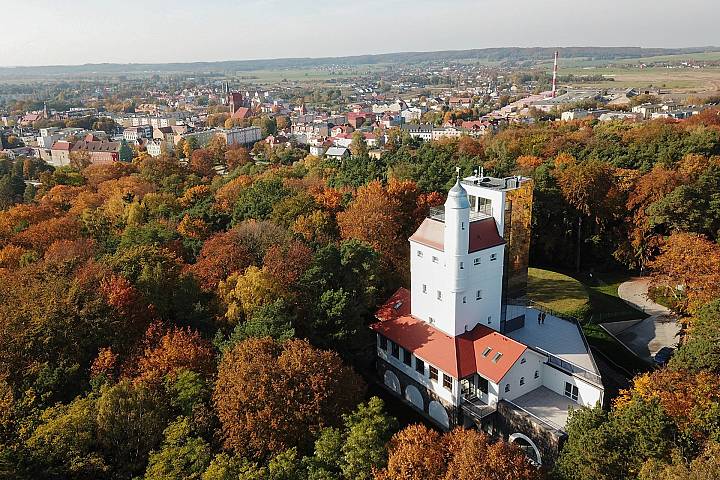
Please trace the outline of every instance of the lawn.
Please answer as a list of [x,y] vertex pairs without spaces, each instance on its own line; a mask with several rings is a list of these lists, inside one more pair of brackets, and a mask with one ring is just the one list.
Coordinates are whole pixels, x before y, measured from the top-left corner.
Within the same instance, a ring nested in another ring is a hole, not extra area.
[[552,271],[535,268],[528,268],[528,298],[533,301],[551,310],[567,315],[576,315],[582,312],[588,303],[589,299],[588,293],[579,281],[566,275]]
[[601,352],[609,359],[632,374],[647,371],[649,365],[624,347],[597,324],[604,321],[617,321],[647,317],[644,313],[630,306],[617,296],[617,287],[629,277],[623,274],[579,274],[576,278],[556,272],[530,267],[528,281],[528,297],[535,302],[554,311],[575,317],[581,321],[583,330],[590,345]]

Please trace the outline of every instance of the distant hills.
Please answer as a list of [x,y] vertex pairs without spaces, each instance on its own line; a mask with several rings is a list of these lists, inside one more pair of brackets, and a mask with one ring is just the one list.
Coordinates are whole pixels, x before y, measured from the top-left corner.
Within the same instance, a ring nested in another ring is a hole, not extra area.
[[185,72],[190,73],[219,73],[263,70],[329,67],[337,65],[352,66],[379,64],[419,64],[436,62],[465,60],[511,62],[532,62],[551,59],[555,50],[559,50],[561,58],[587,58],[595,60],[621,60],[654,56],[677,55],[720,51],[720,47],[674,48],[607,47],[562,47],[558,48],[544,47],[523,48],[519,47],[493,48],[423,52],[406,52],[338,57],[308,58],[295,58],[186,63],[136,64],[117,64],[111,63],[76,65],[0,67],[0,77],[57,76],[92,74],[116,75],[120,74]]

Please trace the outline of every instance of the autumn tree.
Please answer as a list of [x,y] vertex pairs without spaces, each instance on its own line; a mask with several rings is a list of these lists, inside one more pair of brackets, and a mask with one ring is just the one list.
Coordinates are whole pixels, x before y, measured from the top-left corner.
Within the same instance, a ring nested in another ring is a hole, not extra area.
[[200,176],[209,177],[213,175],[214,171],[213,169],[215,162],[213,153],[208,149],[197,149],[192,152],[190,159],[190,170]]
[[132,361],[137,361],[137,374],[134,380],[151,384],[156,383],[166,376],[173,376],[182,371],[192,371],[207,376],[214,371],[214,354],[209,343],[201,338],[199,334],[188,329],[181,329],[176,327],[169,330],[158,339],[146,338],[146,345],[141,357]]
[[582,224],[583,216],[592,220],[594,224],[600,226],[614,215],[617,198],[612,166],[595,159],[579,163],[571,162],[556,172],[559,187],[567,202],[578,211],[577,232],[577,247],[576,270],[580,271],[581,246],[583,241]]
[[239,343],[224,355],[220,364],[213,399],[221,423],[225,446],[241,455],[262,458],[269,454],[284,451],[294,446],[307,447],[313,435],[325,427],[338,425],[341,414],[350,410],[364,390],[362,380],[341,362],[337,354],[312,348],[305,340],[291,340],[281,344],[269,339],[249,339]]
[[240,166],[250,163],[252,159],[247,148],[237,145],[231,147],[227,149],[224,156],[224,160],[229,172]]
[[675,308],[683,312],[693,313],[706,303],[720,297],[720,246],[700,236],[686,233],[676,233],[667,238],[658,256],[648,264],[652,272],[652,286],[673,299]]

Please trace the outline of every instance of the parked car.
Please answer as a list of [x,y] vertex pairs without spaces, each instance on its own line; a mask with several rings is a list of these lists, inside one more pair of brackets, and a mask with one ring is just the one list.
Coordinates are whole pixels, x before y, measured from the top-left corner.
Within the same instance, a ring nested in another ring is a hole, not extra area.
[[663,366],[667,364],[674,353],[675,349],[671,347],[665,347],[661,348],[654,356],[654,360],[655,364],[659,366]]

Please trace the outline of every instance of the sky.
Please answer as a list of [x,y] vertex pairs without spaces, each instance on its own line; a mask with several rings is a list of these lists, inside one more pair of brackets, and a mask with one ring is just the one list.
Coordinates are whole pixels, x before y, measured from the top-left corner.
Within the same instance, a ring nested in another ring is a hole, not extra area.
[[0,66],[25,65],[55,65],[97,63],[153,63],[338,56],[409,51],[428,51],[513,46],[624,46],[665,47],[718,46],[717,21],[720,17],[720,0],[361,0],[2,0],[4,19],[0,44]]

